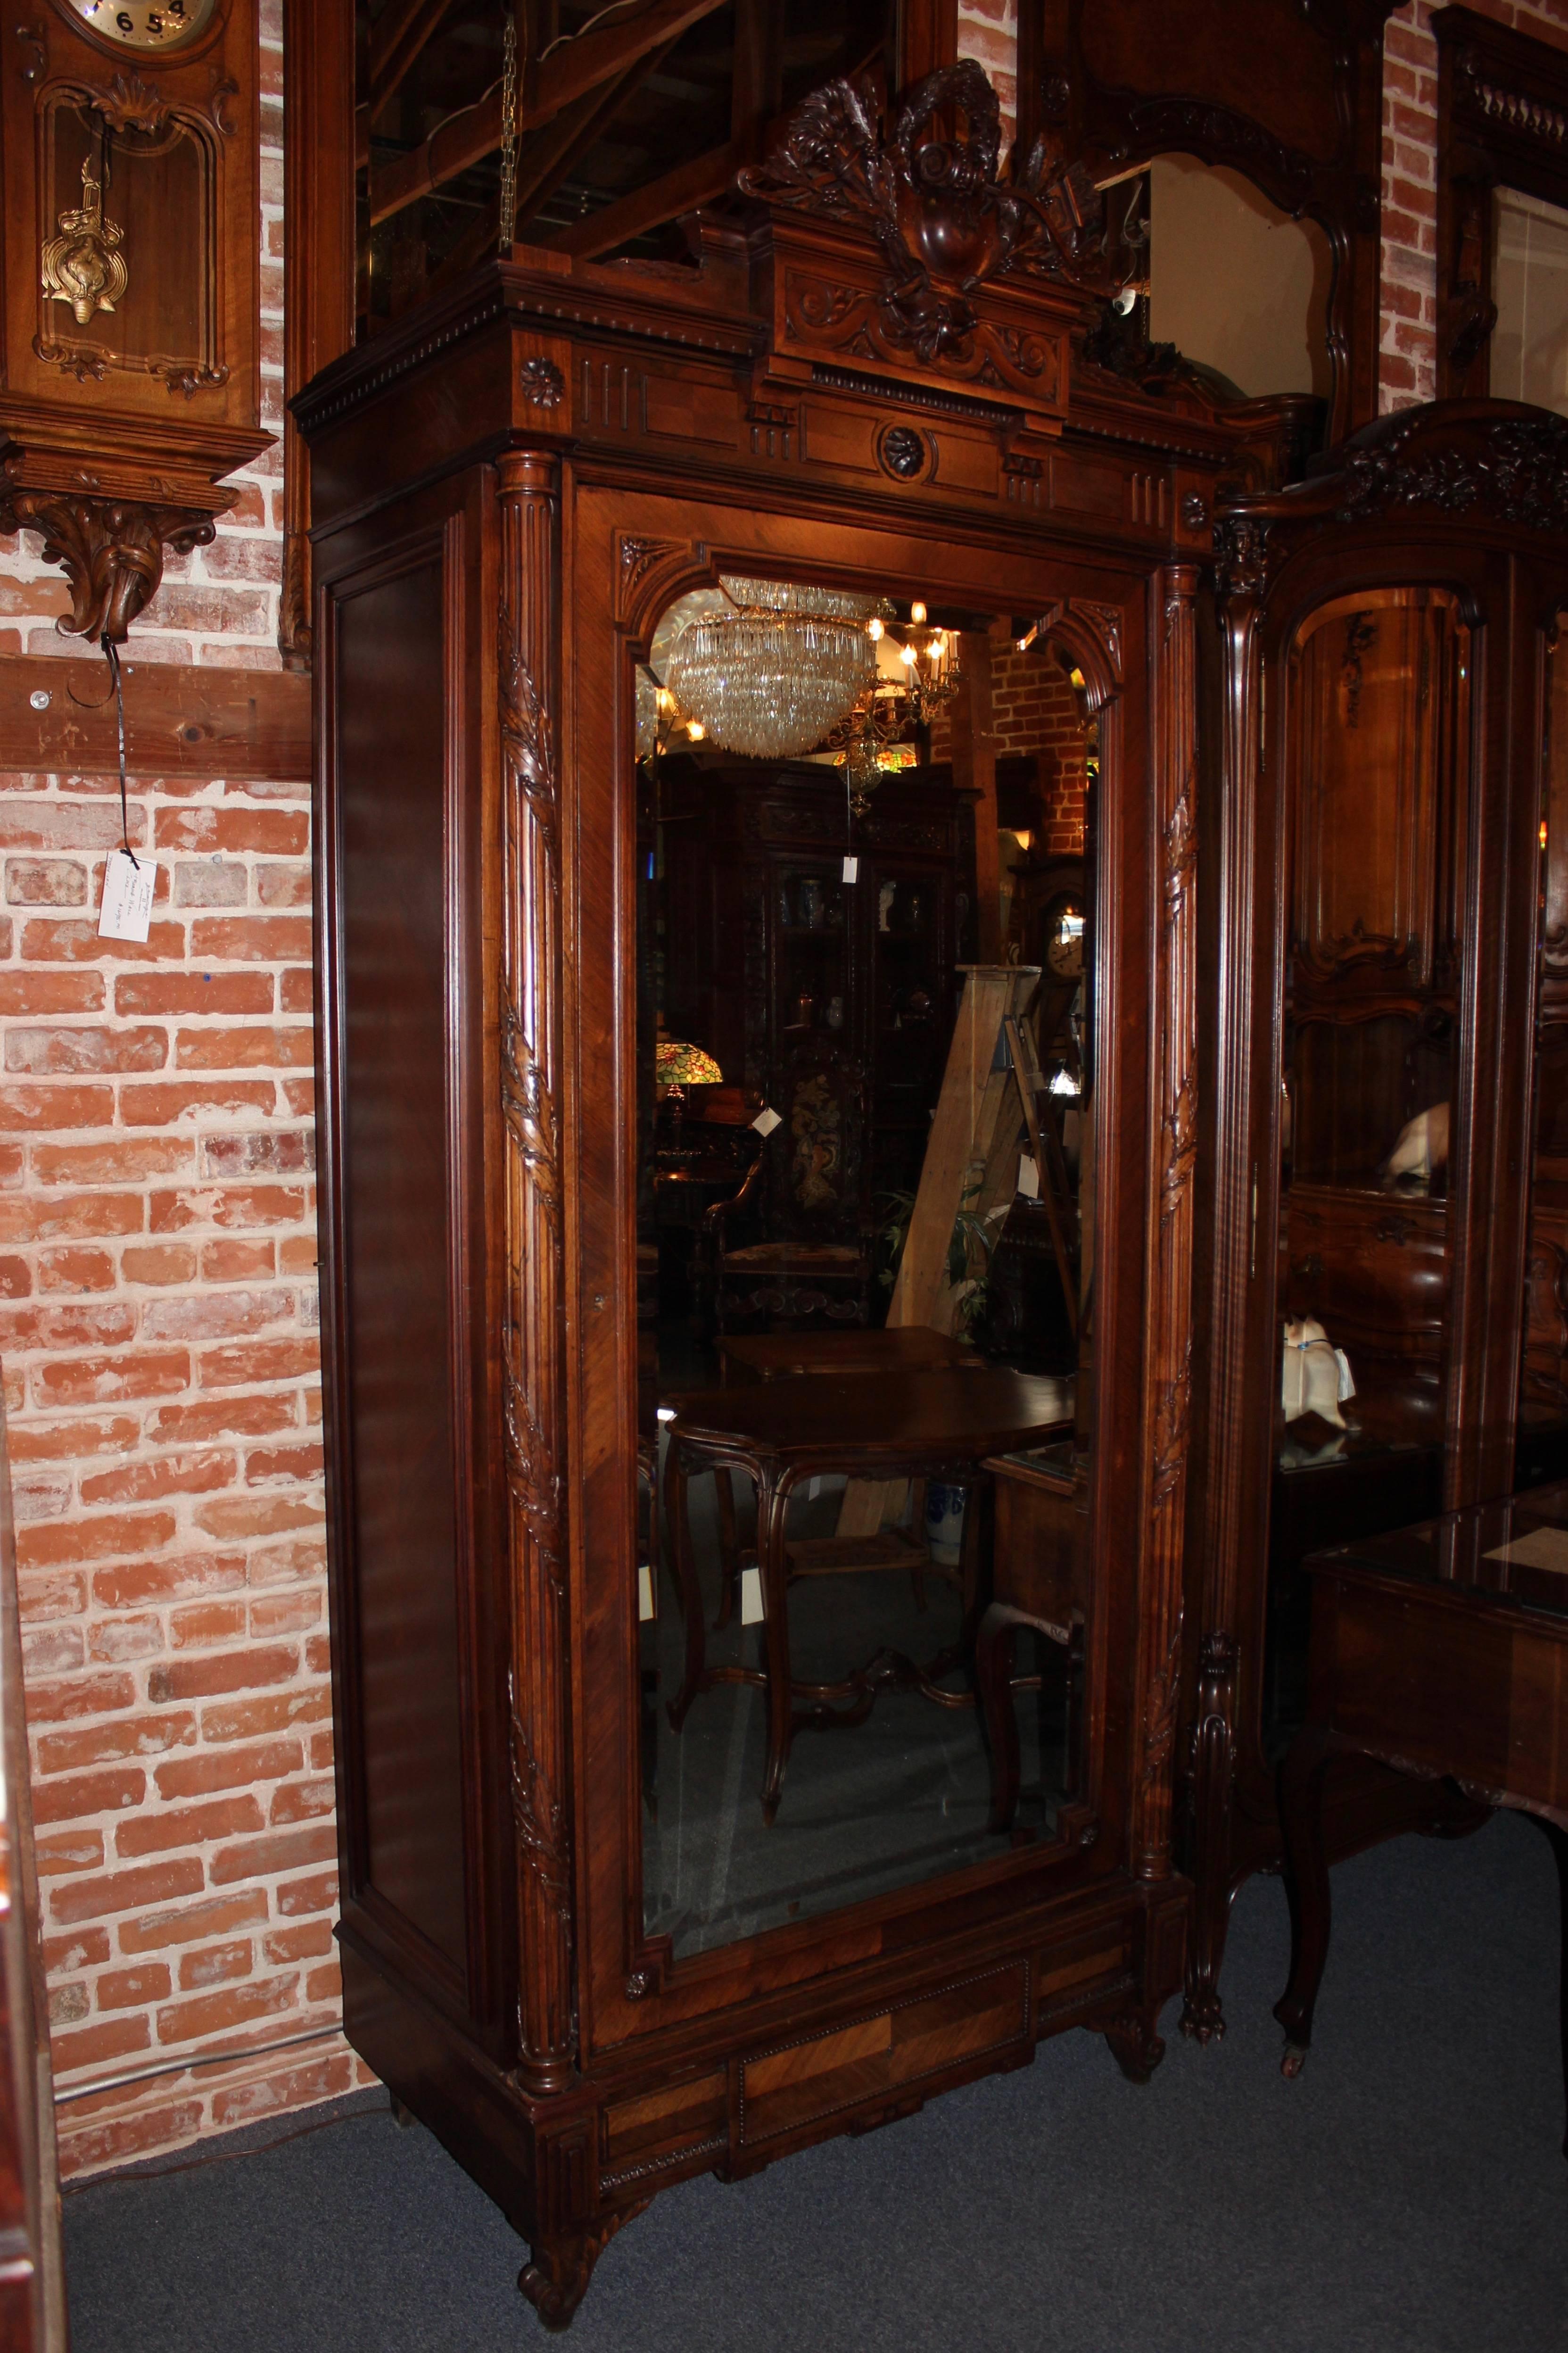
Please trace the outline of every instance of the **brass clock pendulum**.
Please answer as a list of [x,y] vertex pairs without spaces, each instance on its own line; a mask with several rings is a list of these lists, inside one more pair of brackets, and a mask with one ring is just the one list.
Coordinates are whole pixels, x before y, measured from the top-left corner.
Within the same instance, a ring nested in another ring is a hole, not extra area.
[[43,288],[47,298],[69,304],[78,326],[86,326],[98,311],[111,312],[129,285],[127,265],[121,250],[123,230],[103,214],[103,196],[110,174],[109,134],[106,129],[100,132],[99,175],[93,174],[91,156],[84,158],[81,168],[83,203],[80,208],[64,211],[58,216],[57,235],[45,242],[41,258]]

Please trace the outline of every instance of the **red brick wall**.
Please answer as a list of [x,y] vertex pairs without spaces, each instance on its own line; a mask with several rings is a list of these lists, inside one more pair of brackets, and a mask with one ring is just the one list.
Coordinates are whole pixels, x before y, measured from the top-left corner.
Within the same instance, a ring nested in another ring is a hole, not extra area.
[[1085,730],[1077,693],[1050,652],[1019,653],[1011,647],[993,651],[992,682],[993,728],[999,754],[1040,751],[1047,754],[1046,838],[1032,844],[1035,854],[1080,855],[1083,848],[1086,775]]
[[[1437,50],[1430,31],[1431,0],[1408,0],[1389,20],[1384,44],[1382,251],[1382,345],[1380,356],[1380,406],[1386,411],[1436,397],[1436,128]],[[1467,0],[1479,12],[1540,39],[1568,47],[1568,0]]]
[[[118,789],[106,778],[0,774],[0,1348],[8,1411],[42,1900],[64,2170],[78,2173],[348,2088],[363,2076],[340,2035],[315,1274],[308,797],[299,786],[132,780],[130,839],[159,863],[154,923],[146,947],[97,938],[103,854],[119,839]],[[282,475],[276,446],[237,478],[241,499],[209,548],[174,561],[126,649],[128,659],[275,667]],[[267,0],[262,222],[265,423],[281,417],[281,56],[276,0]],[[31,534],[0,544],[0,650],[81,653],[51,627],[68,599]],[[211,2052],[249,2053],[221,2067],[184,2063]]]
[[1017,0],[960,0],[958,10],[958,55],[976,58],[985,69],[996,90],[1000,103],[1005,141],[1012,138],[1016,111]]
[[[1076,691],[1050,649],[1036,648],[1022,655],[1011,645],[991,648],[992,734],[998,754],[1045,754],[1045,834],[1033,849],[1062,855],[1080,855],[1083,848],[1086,746],[1083,722]],[[939,762],[951,758],[951,731],[946,716],[938,716],[931,730],[931,758]]]

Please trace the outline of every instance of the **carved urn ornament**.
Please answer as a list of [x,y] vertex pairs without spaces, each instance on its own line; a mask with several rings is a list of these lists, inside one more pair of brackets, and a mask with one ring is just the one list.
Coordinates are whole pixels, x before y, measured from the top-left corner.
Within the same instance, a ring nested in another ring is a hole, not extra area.
[[39,0],[0,80],[8,266],[0,389],[0,529],[39,531],[47,558],[66,569],[73,600],[63,631],[117,643],[160,585],[166,548],[182,552],[213,537],[214,518],[235,502],[221,480],[268,445],[259,423],[258,47],[257,0],[132,0],[113,10],[92,0]]

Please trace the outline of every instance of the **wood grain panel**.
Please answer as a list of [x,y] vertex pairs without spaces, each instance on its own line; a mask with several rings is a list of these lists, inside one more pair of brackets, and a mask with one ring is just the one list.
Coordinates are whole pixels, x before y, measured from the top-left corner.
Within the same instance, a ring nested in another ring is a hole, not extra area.
[[741,2137],[746,2146],[763,2141],[931,2076],[963,2060],[1026,2040],[1028,2034],[1028,1965],[1019,1961],[828,2033],[761,2054],[742,2065]]
[[631,2159],[674,2158],[696,2143],[726,2135],[728,2119],[728,2074],[722,2069],[689,2082],[666,2087],[608,2105],[602,2115],[601,2152],[604,2164],[624,2171]]
[[[133,776],[310,783],[310,681],[303,675],[131,661],[123,669],[128,765]],[[100,659],[0,654],[0,771],[110,776],[118,774],[118,741],[114,706],[105,663]],[[48,697],[40,708],[33,703],[37,694]]]
[[365,1727],[364,1856],[370,1887],[461,1974],[466,1965],[457,1603],[456,1450],[447,1337],[452,1326],[447,1187],[444,794],[444,581],[439,543],[426,556],[342,601],[336,624],[343,991],[342,1027],[347,1299],[354,1359],[350,1392],[356,1640]]

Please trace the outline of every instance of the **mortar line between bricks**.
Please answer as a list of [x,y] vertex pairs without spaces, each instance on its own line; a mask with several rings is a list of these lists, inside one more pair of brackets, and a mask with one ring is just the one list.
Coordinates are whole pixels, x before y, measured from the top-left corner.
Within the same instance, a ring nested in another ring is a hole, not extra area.
[[199,2068],[255,2058],[261,2059],[326,2039],[344,2039],[341,2023],[274,2042],[226,2052],[205,2052],[169,2062],[154,2067],[96,2080],[56,2094],[55,2105],[58,2108],[90,2096],[139,2084],[170,2075],[193,2072]]

